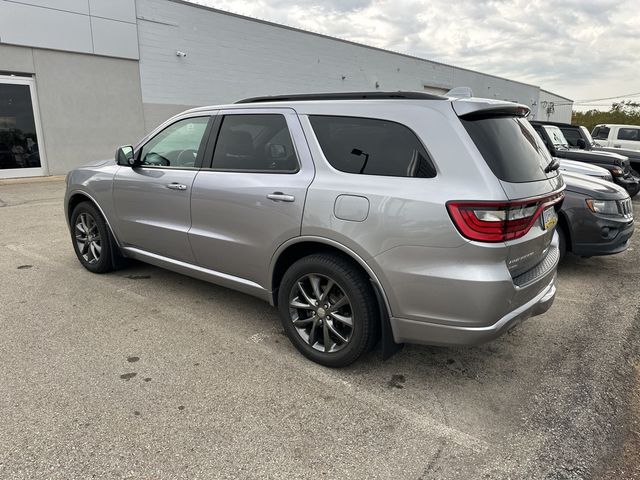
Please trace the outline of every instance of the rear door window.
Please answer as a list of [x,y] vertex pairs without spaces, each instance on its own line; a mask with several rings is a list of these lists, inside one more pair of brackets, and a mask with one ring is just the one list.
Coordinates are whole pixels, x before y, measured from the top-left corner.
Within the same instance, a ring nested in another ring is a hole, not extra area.
[[618,132],[617,139],[621,140],[634,141],[640,141],[640,129],[634,128],[620,128]]
[[269,173],[296,173],[299,168],[298,160],[285,117],[279,114],[236,114],[224,116],[219,132],[212,163],[212,168],[216,170],[237,171],[247,171]]
[[413,131],[399,123],[378,119],[336,116],[310,116],[310,121],[324,155],[333,168],[344,172],[356,174],[402,177],[411,177],[430,178],[436,176],[436,171],[425,149]]
[[543,180],[558,175],[557,170],[545,174],[544,169],[552,160],[551,156],[540,138],[526,119],[512,116],[474,116],[470,117],[461,117],[461,121],[469,135],[492,171],[501,180],[513,183],[520,183]]

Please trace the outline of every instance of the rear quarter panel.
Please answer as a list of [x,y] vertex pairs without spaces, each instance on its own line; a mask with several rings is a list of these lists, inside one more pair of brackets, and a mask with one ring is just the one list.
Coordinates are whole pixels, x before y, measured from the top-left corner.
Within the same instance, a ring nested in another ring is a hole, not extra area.
[[[497,251],[505,244],[497,245],[494,258],[481,260],[485,265],[494,261],[495,271],[478,267],[477,273],[469,272],[465,251],[470,242],[460,235],[450,218],[445,205],[449,200],[505,200],[505,193],[500,184],[478,152],[448,102],[434,102],[439,108],[391,104],[381,110],[379,100],[374,107],[362,102],[343,112],[347,116],[378,118],[398,122],[410,128],[420,138],[436,167],[437,175],[433,178],[411,178],[350,174],[335,170],[326,159],[315,136],[307,114],[337,115],[334,107],[323,112],[322,106],[302,112],[300,117],[316,167],[316,176],[308,190],[301,235],[328,238],[343,245],[364,259],[380,280],[387,296],[393,314],[423,319],[425,311],[420,312],[420,302],[414,305],[398,294],[404,288],[409,296],[414,295],[410,286],[417,277],[425,279],[425,272],[433,271],[434,289],[444,264],[476,276],[489,273],[492,282],[498,277],[506,283],[511,283],[504,263],[505,253]],[[370,202],[368,214],[363,221],[342,220],[335,216],[334,207],[337,197],[346,194],[364,197]],[[443,319],[446,309],[434,309],[428,317]],[[436,285],[443,295],[454,283]],[[402,276],[396,275],[397,269],[403,269]],[[412,268],[404,269],[408,262]]]
[[[471,199],[504,200],[505,194],[499,183],[471,142],[448,102],[433,102],[438,108],[388,103],[382,109],[379,100],[375,106],[363,101],[337,114],[336,107],[323,109],[323,105],[301,112],[300,118],[318,173],[309,188],[303,221],[302,234],[332,238],[355,251],[364,258],[370,258],[397,246],[424,246],[440,248],[457,248],[467,242],[457,231],[450,219],[445,206],[446,201]],[[411,129],[421,140],[436,166],[437,174],[435,178],[410,178],[351,174],[336,170],[327,161],[315,136],[307,114],[343,115],[356,117],[379,118],[400,123]],[[334,205],[337,197],[344,194],[363,196],[369,200],[369,214],[363,221],[338,220],[334,213]]]

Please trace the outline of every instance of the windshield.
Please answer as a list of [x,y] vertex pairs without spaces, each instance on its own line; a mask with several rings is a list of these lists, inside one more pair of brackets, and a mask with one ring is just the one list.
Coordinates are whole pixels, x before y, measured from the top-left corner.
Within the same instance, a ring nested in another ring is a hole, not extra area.
[[562,132],[558,127],[552,126],[543,126],[548,135],[552,143],[556,147],[560,147],[569,148],[569,144]]
[[581,126],[579,127],[588,145],[594,145],[595,143],[590,133],[584,126]]

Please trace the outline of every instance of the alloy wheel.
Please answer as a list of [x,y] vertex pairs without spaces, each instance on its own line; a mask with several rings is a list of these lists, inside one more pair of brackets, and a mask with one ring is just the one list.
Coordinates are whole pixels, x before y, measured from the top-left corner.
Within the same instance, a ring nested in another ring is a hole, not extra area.
[[75,225],[75,237],[77,248],[85,262],[89,264],[94,264],[99,262],[102,249],[102,241],[96,220],[90,213],[82,212],[77,217]]
[[327,353],[333,353],[341,350],[347,346],[353,334],[353,312],[350,300],[343,289],[337,282],[327,276],[313,273],[305,275],[300,278],[294,283],[289,296],[289,306],[290,318],[299,336],[309,345],[316,350]]

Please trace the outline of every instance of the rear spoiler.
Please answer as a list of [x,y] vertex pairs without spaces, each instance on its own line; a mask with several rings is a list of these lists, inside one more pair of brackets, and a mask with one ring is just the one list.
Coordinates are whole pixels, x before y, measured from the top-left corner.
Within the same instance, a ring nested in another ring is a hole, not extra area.
[[522,117],[527,117],[531,112],[530,108],[526,105],[505,101],[471,97],[473,98],[457,98],[451,102],[453,108],[455,112],[459,117],[468,116],[479,116],[486,115],[491,116],[510,115]]

